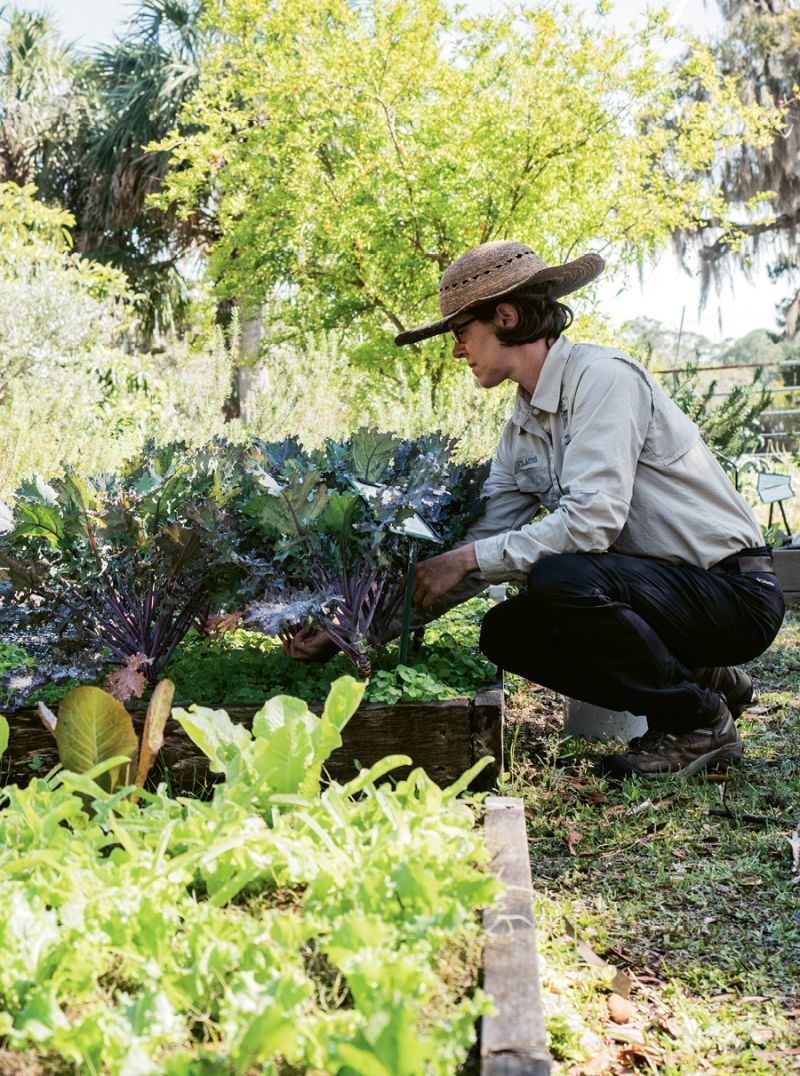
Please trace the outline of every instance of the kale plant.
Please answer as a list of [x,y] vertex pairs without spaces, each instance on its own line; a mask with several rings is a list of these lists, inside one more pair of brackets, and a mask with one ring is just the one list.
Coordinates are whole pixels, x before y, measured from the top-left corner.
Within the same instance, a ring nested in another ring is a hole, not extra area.
[[239,577],[235,550],[225,538],[224,513],[236,486],[238,450],[216,443],[198,451],[187,451],[182,443],[158,449],[148,443],[142,456],[120,473],[81,480],[72,470],[46,483],[37,478],[21,484],[13,503],[13,526],[0,536],[0,569],[5,569],[13,589],[12,601],[37,606],[39,619],[46,618],[57,633],[68,625],[82,643],[105,649],[106,661],[122,665],[109,684],[119,698],[141,695],[146,681],[153,685],[175,648],[191,626],[201,629],[210,611],[233,592]]
[[346,442],[328,441],[318,452],[306,453],[293,441],[272,445],[257,441],[243,459],[245,476],[237,495],[239,553],[248,570],[248,603],[243,624],[274,635],[288,636],[302,626],[319,626],[367,677],[371,672],[368,645],[378,646],[397,617],[402,598],[409,539],[401,532],[404,521],[417,512],[438,534],[445,549],[458,541],[481,508],[480,492],[489,466],[454,463],[454,443],[438,434],[403,442],[388,434],[362,428]]

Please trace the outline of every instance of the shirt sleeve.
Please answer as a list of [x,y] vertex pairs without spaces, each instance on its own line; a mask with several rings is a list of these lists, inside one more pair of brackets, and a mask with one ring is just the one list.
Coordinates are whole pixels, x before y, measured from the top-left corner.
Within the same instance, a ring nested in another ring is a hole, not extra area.
[[503,431],[482,493],[485,503],[483,512],[471,525],[462,541],[456,545],[476,543],[488,537],[495,537],[520,528],[529,523],[540,506],[539,498],[534,493],[527,493],[520,490],[513,473],[513,452],[514,435],[509,420]]
[[[506,423],[482,493],[485,502],[483,511],[470,527],[462,540],[455,544],[454,548],[477,542],[487,536],[494,536],[520,527],[529,522],[539,506],[538,496],[521,492],[515,481],[510,460],[513,454],[509,447],[512,437],[510,423]],[[411,627],[418,628],[485,590],[488,585],[499,580],[489,579],[480,571],[473,571],[454,587],[438,598],[430,610],[415,609],[412,614]],[[398,636],[401,629],[402,616],[399,611],[384,635],[384,642]]]
[[503,581],[524,582],[531,567],[545,555],[570,552],[606,552],[613,544],[628,518],[636,470],[654,410],[652,391],[645,374],[623,359],[608,357],[592,362],[581,376],[574,392],[570,417],[571,439],[565,450],[560,474],[556,476],[560,491],[559,503],[552,513],[520,528],[477,539],[475,549],[481,575],[491,583]]

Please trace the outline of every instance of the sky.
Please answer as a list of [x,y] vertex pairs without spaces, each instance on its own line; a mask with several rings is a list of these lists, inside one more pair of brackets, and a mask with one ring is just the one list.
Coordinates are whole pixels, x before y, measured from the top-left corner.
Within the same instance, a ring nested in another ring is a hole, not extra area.
[[[633,269],[627,281],[616,279],[601,284],[600,297],[605,309],[617,323],[640,316],[655,318],[676,332],[683,322],[683,331],[700,333],[713,340],[739,337],[756,328],[776,329],[775,304],[785,295],[785,286],[770,284],[765,268],[755,273],[751,281],[737,271],[717,292],[712,289],[703,311],[699,312],[700,290],[697,278],[684,272],[670,252],[664,252],[654,266],[645,268],[641,275]],[[136,4],[128,0],[12,0],[14,6],[35,10],[45,9],[52,14],[66,37],[85,46],[112,41],[115,33],[122,30]],[[723,28],[723,23],[714,0],[668,0],[664,5],[676,21],[690,28],[700,37],[712,36]],[[614,0],[611,17],[621,29],[641,20],[648,0]],[[573,0],[574,5],[590,11],[594,6],[594,0]],[[494,4],[496,0],[472,0],[485,10]]]

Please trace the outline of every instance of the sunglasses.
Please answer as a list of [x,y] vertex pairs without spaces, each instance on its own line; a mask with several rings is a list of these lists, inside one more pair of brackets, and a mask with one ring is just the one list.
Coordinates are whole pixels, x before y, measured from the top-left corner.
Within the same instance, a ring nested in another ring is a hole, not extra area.
[[476,320],[478,320],[477,317],[472,317],[456,326],[450,326],[450,332],[457,343],[463,343],[466,328]]

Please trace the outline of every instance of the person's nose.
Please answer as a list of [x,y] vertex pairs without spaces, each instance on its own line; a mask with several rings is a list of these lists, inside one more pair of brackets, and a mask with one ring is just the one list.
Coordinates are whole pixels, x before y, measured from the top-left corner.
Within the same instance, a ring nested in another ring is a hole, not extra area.
[[457,340],[454,341],[453,352],[452,350],[453,357],[464,357],[466,354],[464,347],[463,342]]

